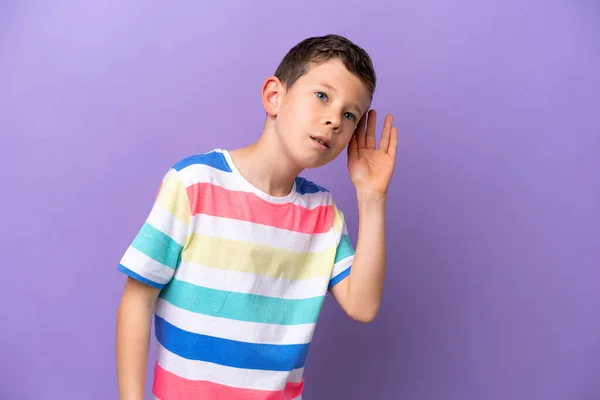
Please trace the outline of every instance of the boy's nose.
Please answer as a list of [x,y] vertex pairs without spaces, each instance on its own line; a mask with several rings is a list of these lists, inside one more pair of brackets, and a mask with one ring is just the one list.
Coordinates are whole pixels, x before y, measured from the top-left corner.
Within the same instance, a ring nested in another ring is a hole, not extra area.
[[326,119],[326,124],[329,128],[334,130],[336,131],[339,129],[340,125],[340,118],[328,117]]

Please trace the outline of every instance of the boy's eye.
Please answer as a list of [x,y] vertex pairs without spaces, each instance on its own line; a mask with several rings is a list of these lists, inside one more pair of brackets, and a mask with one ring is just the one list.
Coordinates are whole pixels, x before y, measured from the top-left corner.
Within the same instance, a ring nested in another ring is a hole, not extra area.
[[327,99],[327,95],[325,93],[321,92],[316,92],[316,96],[321,100],[325,100]]
[[355,117],[354,115],[348,112],[346,112],[345,114],[344,112],[344,117],[351,121],[354,121]]

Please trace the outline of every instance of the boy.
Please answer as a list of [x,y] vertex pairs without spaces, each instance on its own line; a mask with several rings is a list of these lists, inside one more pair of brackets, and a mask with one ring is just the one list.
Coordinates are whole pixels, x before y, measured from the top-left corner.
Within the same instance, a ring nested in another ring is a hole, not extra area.
[[[385,211],[387,190],[394,168],[398,134],[390,115],[386,116],[380,146],[376,147],[375,112],[369,110],[376,81],[371,59],[364,50],[343,37],[331,35],[305,39],[289,51],[274,74],[263,83],[262,102],[267,115],[262,136],[250,146],[232,151],[219,149],[182,159],[166,173],[150,215],[117,267],[128,276],[117,317],[117,373],[121,400],[142,400],[153,312],[158,345],[152,393],[155,400],[230,399],[274,400],[301,399],[304,382],[302,378],[304,363],[324,297],[328,291],[352,319],[366,323],[374,319],[379,309],[385,275]],[[348,146],[348,169],[358,197],[359,229],[356,252],[349,241],[343,215],[327,190],[298,176],[303,169],[323,166],[337,157]]]

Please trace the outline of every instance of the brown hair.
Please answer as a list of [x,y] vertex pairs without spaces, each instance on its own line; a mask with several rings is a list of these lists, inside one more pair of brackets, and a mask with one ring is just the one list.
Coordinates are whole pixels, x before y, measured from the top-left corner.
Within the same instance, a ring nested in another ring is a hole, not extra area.
[[324,36],[307,38],[296,45],[287,53],[276,70],[274,75],[281,80],[284,85],[288,88],[292,86],[298,79],[306,73],[312,64],[321,64],[335,58],[339,59],[349,71],[358,77],[365,85],[372,97],[375,90],[376,82],[376,76],[371,58],[366,51],[346,38],[338,35],[329,34]]

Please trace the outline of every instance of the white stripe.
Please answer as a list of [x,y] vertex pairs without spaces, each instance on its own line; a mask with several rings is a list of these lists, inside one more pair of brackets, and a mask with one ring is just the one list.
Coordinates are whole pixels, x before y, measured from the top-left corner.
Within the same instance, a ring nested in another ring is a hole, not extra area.
[[[192,164],[179,171],[179,176],[182,183],[187,187],[199,183],[210,183],[231,191],[236,191],[249,193],[253,193],[252,188],[248,187],[246,182],[233,172],[227,172],[202,164]],[[301,195],[296,196],[294,203],[302,207],[309,209],[313,209],[319,206],[326,206],[332,204],[330,192],[320,192]]]
[[195,263],[181,262],[175,273],[176,279],[196,285],[213,289],[287,299],[302,299],[321,296],[325,293],[328,282],[329,275],[306,280],[290,280],[245,272],[206,267]]
[[259,390],[283,390],[287,382],[293,382],[297,383],[301,381],[304,368],[293,370],[291,372],[245,369],[224,366],[217,364],[194,360],[185,359],[169,351],[157,342],[157,359],[158,363],[163,369],[183,378],[191,380],[202,380],[224,385],[240,388]]
[[131,246],[129,246],[122,258],[120,263],[132,271],[145,278],[159,284],[165,284],[170,280],[174,273],[174,270],[153,259]]
[[347,225],[345,221],[345,219],[342,221],[344,221],[342,227],[342,231],[340,235],[340,240],[342,235],[348,235],[348,230]]
[[354,259],[354,255],[351,255],[337,262],[334,266],[332,273],[332,278],[336,276],[351,266]]
[[244,241],[297,252],[317,252],[336,246],[337,238],[332,226],[328,232],[316,234],[310,234],[292,231],[254,223],[251,222],[200,214],[193,216],[190,223],[192,227],[193,232],[201,235],[233,240]]
[[159,299],[155,311],[157,316],[180,328],[189,332],[248,343],[285,345],[290,344],[301,344],[310,343],[315,327],[315,323],[296,325],[280,325],[241,321],[210,316],[196,313],[176,307],[163,299]]
[[182,247],[185,243],[188,232],[188,228],[185,223],[180,220],[168,211],[163,208],[159,203],[155,203],[146,221],[148,223],[158,230],[170,237]]

